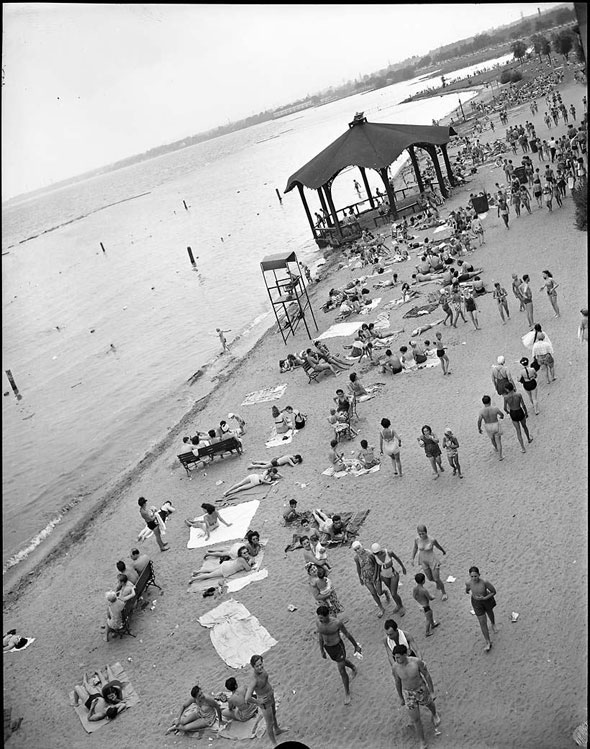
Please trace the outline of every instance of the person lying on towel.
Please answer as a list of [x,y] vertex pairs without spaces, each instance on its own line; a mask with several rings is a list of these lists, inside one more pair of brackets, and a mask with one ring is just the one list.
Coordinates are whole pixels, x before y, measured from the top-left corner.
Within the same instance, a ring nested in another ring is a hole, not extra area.
[[227,578],[240,572],[245,571],[250,571],[256,562],[251,559],[245,546],[239,548],[237,558],[221,562],[218,568],[208,572],[204,572],[200,570],[194,571],[189,584],[196,581],[206,580],[210,579]]

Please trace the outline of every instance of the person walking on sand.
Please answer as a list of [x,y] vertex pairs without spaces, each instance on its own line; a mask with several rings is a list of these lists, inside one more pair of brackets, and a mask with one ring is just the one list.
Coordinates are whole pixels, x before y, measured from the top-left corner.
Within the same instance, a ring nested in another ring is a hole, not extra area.
[[510,321],[510,317],[507,299],[507,291],[499,282],[495,282],[494,285],[493,297],[497,302],[499,313],[503,323],[503,324],[507,324],[504,315],[505,313],[507,318]]
[[421,430],[421,436],[416,439],[422,448],[423,447],[427,458],[428,458],[433,469],[435,479],[438,479],[440,475],[444,470],[441,457],[442,454],[439,445],[439,439],[432,431],[430,426],[424,425]]
[[380,577],[383,584],[388,588],[397,607],[392,613],[398,613],[400,617],[405,615],[405,610],[402,600],[398,593],[399,574],[393,565],[394,558],[400,566],[404,575],[406,574],[406,569],[400,558],[393,552],[381,547],[379,543],[372,543],[371,550],[380,569]]
[[513,273],[512,276],[512,290],[514,295],[519,303],[519,311],[524,311],[525,309],[524,301],[520,292],[520,286],[523,284],[522,279],[519,278],[517,274]]
[[542,275],[544,283],[540,290],[546,289],[548,297],[555,313],[554,317],[557,318],[561,315],[559,309],[557,302],[557,294],[556,290],[559,285],[555,283],[552,274],[549,270],[543,270]]
[[522,278],[523,281],[520,287],[520,291],[527,316],[528,323],[531,330],[534,324],[532,291],[530,287],[530,278],[528,274],[524,274]]
[[415,640],[409,632],[400,630],[394,619],[387,619],[384,624],[385,635],[383,642],[388,660],[393,672],[393,667],[395,662],[393,656],[393,649],[398,645],[403,645],[407,647],[409,656],[413,657],[422,658]]
[[584,308],[580,310],[581,317],[578,328],[578,339],[580,343],[588,342],[588,309]]
[[382,428],[380,434],[380,453],[387,455],[391,458],[394,470],[394,475],[402,476],[401,453],[401,438],[392,426],[389,419],[383,418],[380,423]]
[[441,600],[446,601],[448,597],[443,583],[440,577],[440,570],[441,562],[434,552],[434,548],[439,549],[446,556],[445,550],[440,545],[437,540],[429,537],[426,526],[422,524],[417,527],[418,537],[415,539],[414,544],[411,562],[413,566],[416,553],[418,553],[418,562],[421,566],[424,573],[430,582],[435,582],[437,589],[441,591]]
[[532,351],[533,357],[540,365],[545,367],[546,371],[548,385],[556,379],[554,372],[554,367],[553,348],[551,343],[546,338],[545,333],[539,332],[536,337],[536,341],[533,345]]
[[470,579],[466,583],[466,594],[471,594],[471,602],[473,610],[478,620],[486,643],[485,652],[490,652],[492,645],[488,629],[486,615],[490,620],[493,632],[497,633],[493,609],[496,605],[495,596],[497,591],[490,582],[481,579],[479,570],[476,566],[472,566],[469,570]]
[[446,349],[443,342],[442,338],[442,334],[439,332],[435,332],[435,339],[436,355],[440,360],[442,371],[443,376],[446,375],[451,374],[449,367],[450,362],[448,357],[446,353]]
[[491,397],[485,394],[482,398],[483,407],[479,413],[477,425],[479,434],[482,434],[481,424],[484,423],[484,427],[492,443],[494,450],[498,452],[500,461],[503,460],[502,449],[500,424],[498,418],[503,419],[504,415],[500,409],[491,405]]
[[509,229],[509,207],[504,196],[503,196],[498,199],[497,205],[498,207],[498,217],[501,217],[505,225],[506,229]]
[[357,674],[357,668],[347,657],[344,643],[341,635],[346,636],[353,646],[355,654],[361,654],[361,647],[347,629],[342,621],[331,616],[327,606],[321,605],[316,609],[317,621],[316,625],[320,650],[322,658],[326,659],[328,655],[336,663],[344,686],[345,694],[344,704],[348,705],[351,701],[349,677],[346,671],[347,666],[351,671],[353,679]]
[[159,547],[162,552],[169,550],[169,544],[162,541],[160,527],[156,515],[156,509],[148,507],[147,500],[143,497],[138,498],[139,511],[141,516],[144,520],[148,528],[153,532]]
[[360,542],[357,540],[353,542],[351,547],[354,552],[354,557],[358,578],[361,585],[367,588],[378,607],[377,618],[383,617],[385,611],[381,601],[381,595],[385,595],[388,603],[390,599],[389,589],[383,590],[380,578],[380,568],[373,554],[366,549],[363,548]]
[[414,578],[416,583],[417,583],[412,592],[413,597],[416,601],[423,609],[426,621],[426,626],[425,637],[432,636],[435,628],[439,626],[439,622],[435,622],[432,610],[429,603],[434,600],[434,596],[426,589],[423,587],[426,579],[424,573],[417,573]]
[[522,357],[519,362],[523,367],[523,373],[518,380],[522,385],[524,389],[527,393],[532,406],[536,415],[539,415],[538,402],[537,373],[534,368],[529,366],[529,359],[526,357]]
[[463,477],[458,457],[458,453],[459,441],[450,428],[445,428],[442,445],[443,449],[446,449],[448,461],[453,470],[453,476],[458,475],[461,480]]
[[504,410],[510,417],[515,428],[522,453],[526,452],[523,442],[521,429],[525,432],[529,445],[533,440],[529,433],[526,421],[528,417],[527,409],[521,394],[515,391],[513,383],[507,383],[504,396]]
[[497,363],[492,365],[491,378],[497,393],[503,397],[505,390],[507,384],[511,382],[514,386],[514,381],[512,376],[505,364],[505,356],[497,356]]
[[281,729],[277,723],[276,707],[274,691],[269,681],[268,675],[264,668],[263,658],[262,655],[254,654],[250,659],[250,664],[253,670],[252,677],[245,696],[245,701],[249,704],[253,702],[258,705],[264,717],[266,725],[267,733],[271,741],[272,747],[278,744],[276,737],[289,729]]
[[398,695],[400,699],[401,705],[408,708],[410,718],[420,742],[420,749],[427,749],[420,713],[420,705],[426,707],[432,715],[432,721],[435,728],[439,727],[441,720],[434,705],[435,693],[432,679],[425,664],[421,659],[408,656],[408,648],[401,644],[394,647],[393,654],[395,665],[392,669]]
[[469,314],[474,325],[475,330],[482,330],[479,326],[478,315],[478,308],[473,295],[471,291],[468,290],[464,293],[465,309]]
[[216,332],[219,337],[222,347],[222,354],[230,350],[228,345],[224,334],[231,331],[231,329],[224,330],[216,327]]

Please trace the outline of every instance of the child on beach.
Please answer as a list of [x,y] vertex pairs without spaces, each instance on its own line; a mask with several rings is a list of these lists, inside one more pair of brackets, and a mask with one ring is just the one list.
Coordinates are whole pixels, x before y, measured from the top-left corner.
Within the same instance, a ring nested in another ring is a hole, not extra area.
[[435,599],[424,586],[425,580],[425,576],[422,572],[415,575],[415,580],[417,584],[414,588],[412,593],[413,597],[417,602],[423,608],[426,620],[426,627],[425,636],[428,637],[432,635],[435,627],[439,626],[439,622],[434,621],[433,613],[430,606],[430,602]]
[[368,469],[380,464],[380,460],[374,455],[375,446],[369,446],[367,440],[360,440],[361,449],[357,455],[357,458],[363,467],[363,468]]
[[228,419],[233,420],[237,423],[237,436],[242,436],[245,432],[245,426],[246,422],[242,417],[237,414],[229,413],[228,415]]
[[447,455],[448,461],[453,470],[453,475],[458,475],[461,480],[463,477],[458,459],[458,451],[459,443],[457,439],[450,428],[446,428],[443,435],[442,447],[447,450]]
[[449,367],[449,361],[444,344],[442,339],[442,335],[439,331],[435,335],[436,341],[434,342],[436,347],[436,356],[440,359],[441,363],[443,376],[449,374],[450,374]]
[[581,344],[588,341],[588,309],[585,308],[580,310],[581,315],[581,319],[579,324],[578,333],[578,338]]

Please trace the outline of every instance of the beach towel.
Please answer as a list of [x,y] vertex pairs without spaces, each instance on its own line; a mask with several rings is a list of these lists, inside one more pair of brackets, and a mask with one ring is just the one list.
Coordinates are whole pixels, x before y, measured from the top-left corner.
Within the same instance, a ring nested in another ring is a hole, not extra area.
[[30,646],[35,640],[37,638],[25,638],[27,637],[23,638],[26,642],[22,645],[19,647],[14,647],[9,650],[4,652],[9,652],[13,653],[16,652],[20,652],[24,650]]
[[260,738],[266,733],[266,727],[263,715],[259,711],[249,720],[244,722],[233,720],[218,732],[217,737],[227,739],[234,741]]
[[385,383],[374,383],[366,386],[367,394],[363,395],[357,397],[357,402],[365,402],[373,398],[385,387]]
[[[232,540],[243,538],[251,525],[252,519],[257,510],[260,502],[256,499],[225,508],[222,516],[226,522],[231,523],[230,528],[220,523],[219,527],[211,531],[209,539],[206,539],[203,530],[191,526],[187,548],[191,549],[199,548]],[[201,514],[200,519],[204,518]]]
[[[249,499],[255,498],[259,500],[264,499],[271,492],[276,492],[279,481],[275,481],[270,484],[262,484],[248,488],[246,491]],[[217,508],[221,508],[243,504],[245,499],[244,492],[239,492],[228,496],[215,499],[213,503]]]
[[295,430],[289,430],[286,432],[281,434],[273,433],[265,443],[266,448],[272,448],[287,444],[291,442],[296,432]]
[[[365,521],[370,511],[371,510],[365,510],[354,512],[343,512],[339,513],[346,532],[344,540],[335,540],[327,541],[322,538],[322,543],[331,547],[342,545],[350,546],[353,541],[358,534],[361,526]],[[303,548],[300,542],[301,535],[309,535],[309,529],[301,530],[301,534],[294,533],[291,543],[285,548],[285,552]],[[319,530],[317,522],[313,516],[310,525],[314,528]],[[331,516],[338,513],[331,512]]]
[[[140,701],[136,691],[130,683],[128,678],[120,663],[118,662],[111,666],[112,674],[123,684],[123,698],[128,708],[138,704]],[[84,728],[88,733],[92,733],[111,721],[104,720],[93,722],[88,720],[89,710],[82,704],[75,705],[75,693],[73,690],[69,695],[70,702],[78,716]],[[118,718],[121,719],[121,714]]]
[[322,475],[338,478],[350,475],[357,476],[361,476],[370,473],[374,473],[380,470],[380,465],[377,465],[369,469],[351,467],[345,471],[335,471],[333,466],[329,468],[322,472]]
[[257,654],[263,654],[278,643],[259,622],[257,618],[251,615],[247,608],[231,598],[197,619],[203,627],[211,628],[210,637],[212,643],[219,655],[231,668],[240,669],[248,664],[252,655]]
[[362,323],[358,321],[355,322],[337,323],[333,325],[317,337],[316,340],[322,340],[335,337],[347,337],[353,335],[361,327]]
[[414,306],[403,315],[403,318],[407,318],[416,317],[423,315],[429,314],[435,310],[439,306],[438,301],[434,303],[430,303],[420,306]]
[[438,357],[436,359],[432,358],[433,359],[429,359],[424,363],[419,365],[415,365],[403,369],[402,373],[409,373],[418,371],[421,369],[434,367],[439,366],[440,360]]
[[374,326],[375,330],[382,330],[386,329],[390,327],[390,323],[389,316],[387,312],[383,312],[379,314],[374,322]]
[[282,397],[287,387],[287,383],[275,386],[270,386],[261,390],[248,393],[241,405],[252,405],[258,403],[270,401],[278,399]]
[[[222,578],[201,580],[197,580],[189,584],[187,592],[202,592],[211,587],[215,587],[218,583],[223,583],[224,592],[234,592],[257,580],[265,579],[268,575],[268,569],[262,569],[262,563],[265,551],[261,550],[255,559],[255,564],[251,571],[247,571],[241,572],[228,578]],[[208,572],[213,571],[219,567],[220,562],[219,558],[212,557],[204,559],[201,569],[204,572]]]
[[370,304],[365,305],[359,312],[360,315],[367,315],[374,309],[378,306],[382,298],[376,298],[371,301]]

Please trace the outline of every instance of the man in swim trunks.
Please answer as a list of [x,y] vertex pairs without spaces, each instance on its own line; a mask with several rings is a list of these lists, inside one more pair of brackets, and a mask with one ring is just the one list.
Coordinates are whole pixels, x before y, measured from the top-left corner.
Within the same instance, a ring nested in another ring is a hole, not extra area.
[[482,434],[481,424],[484,423],[484,427],[491,441],[495,451],[499,452],[499,460],[503,460],[502,449],[500,426],[498,418],[504,419],[504,415],[500,409],[491,405],[491,397],[485,394],[482,398],[483,407],[479,413],[477,426],[480,434]]
[[326,659],[328,654],[332,660],[336,662],[345,690],[345,697],[344,704],[350,704],[351,700],[348,675],[346,671],[347,666],[352,672],[352,679],[357,675],[357,668],[347,659],[345,647],[340,634],[346,636],[353,645],[355,653],[361,653],[361,647],[339,619],[330,616],[329,608],[325,605],[317,607],[317,627],[320,650],[322,658]]
[[249,704],[257,704],[263,714],[265,719],[267,732],[273,746],[277,746],[277,741],[276,737],[284,732],[288,729],[281,729],[278,724],[276,714],[276,707],[274,695],[274,691],[269,681],[268,675],[264,668],[262,655],[255,654],[251,657],[250,662],[253,672],[252,678],[245,695],[245,702]]
[[147,501],[144,497],[140,497],[138,500],[140,514],[149,529],[152,530],[161,551],[165,551],[169,550],[169,545],[163,542],[161,536],[160,527],[156,517],[156,512],[147,506]]
[[408,656],[406,645],[398,645],[392,650],[395,664],[392,668],[398,695],[402,705],[406,706],[420,742],[420,749],[427,749],[423,728],[420,717],[419,705],[423,705],[430,711],[435,728],[440,724],[441,720],[437,713],[434,703],[435,695],[432,679],[425,664],[421,659]]

